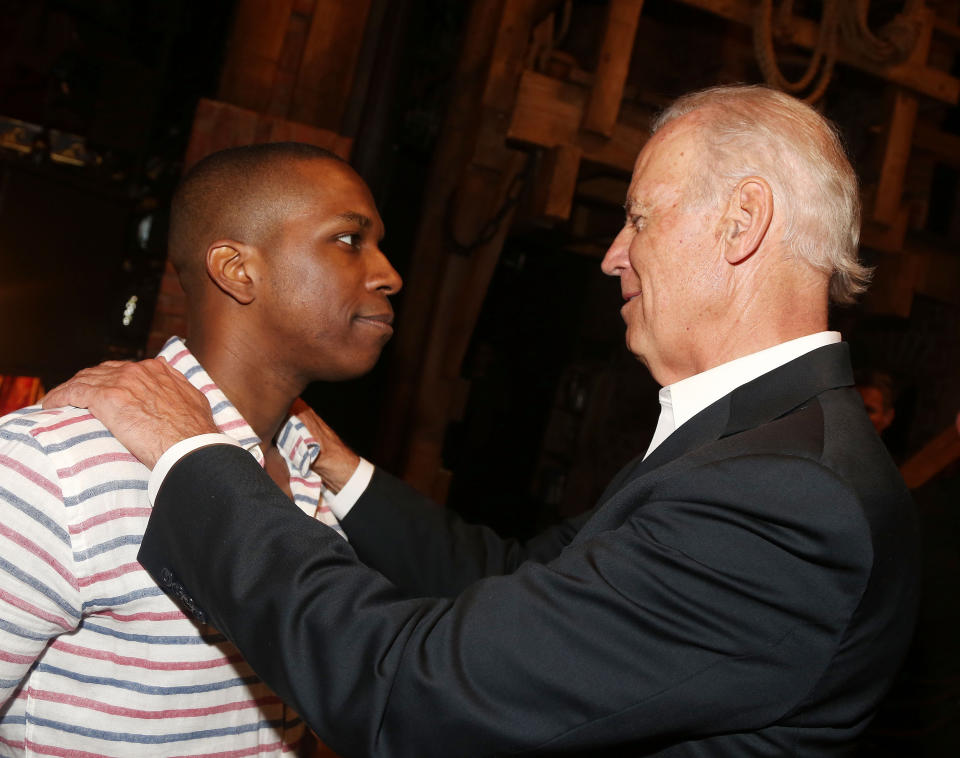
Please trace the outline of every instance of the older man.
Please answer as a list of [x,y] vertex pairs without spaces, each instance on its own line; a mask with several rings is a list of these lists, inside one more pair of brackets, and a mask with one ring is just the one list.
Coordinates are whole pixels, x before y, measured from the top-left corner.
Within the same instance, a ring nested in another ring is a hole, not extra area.
[[[628,346],[661,384],[662,416],[648,451],[617,475],[594,509],[521,545],[459,521],[348,452],[316,421],[329,449],[316,465],[340,491],[335,505],[352,545],[296,512],[246,456],[229,446],[182,442],[163,456],[153,475],[160,489],[139,558],[162,581],[183,586],[272,686],[292,702],[330,745],[349,756],[486,756],[527,752],[680,756],[835,755],[847,749],[867,722],[896,669],[910,637],[916,600],[916,531],[909,495],[869,423],[853,384],[846,346],[826,328],[828,300],[847,301],[863,288],[866,273],[856,260],[859,217],[855,178],[832,129],[815,111],[793,99],[765,88],[719,88],[683,98],[664,114],[637,161],[626,204],[627,220],[603,261],[603,270],[621,279]],[[95,368],[53,398],[91,406],[111,427],[133,429],[127,442],[149,464],[178,439],[211,429],[203,407],[160,365]],[[143,416],[136,404],[162,409],[175,420],[152,425],[152,436],[135,433]],[[143,376],[155,389],[135,390]]]

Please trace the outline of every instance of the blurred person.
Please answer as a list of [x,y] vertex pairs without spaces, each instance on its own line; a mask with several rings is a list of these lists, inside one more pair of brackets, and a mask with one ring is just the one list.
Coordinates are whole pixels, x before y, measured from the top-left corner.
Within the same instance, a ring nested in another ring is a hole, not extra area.
[[888,373],[880,370],[873,369],[856,374],[858,392],[862,397],[867,414],[878,434],[882,434],[893,423],[895,416],[895,403],[896,397],[893,379]]

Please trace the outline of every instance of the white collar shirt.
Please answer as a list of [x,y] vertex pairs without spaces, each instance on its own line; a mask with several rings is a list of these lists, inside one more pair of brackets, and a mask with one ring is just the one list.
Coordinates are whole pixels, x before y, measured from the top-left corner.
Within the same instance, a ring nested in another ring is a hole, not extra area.
[[694,375],[662,388],[659,393],[661,412],[654,434],[644,458],[648,456],[677,429],[701,411],[739,387],[815,349],[842,341],[840,333],[833,331],[823,331],[792,340],[736,359]]

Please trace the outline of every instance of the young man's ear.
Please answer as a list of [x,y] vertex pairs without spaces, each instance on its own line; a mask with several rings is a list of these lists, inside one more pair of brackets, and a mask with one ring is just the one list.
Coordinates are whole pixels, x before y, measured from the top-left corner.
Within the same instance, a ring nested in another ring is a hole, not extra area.
[[725,258],[730,264],[738,264],[746,260],[758,250],[769,229],[773,213],[773,195],[770,186],[763,178],[754,176],[741,180],[733,192],[726,214],[723,220],[722,232]]
[[251,303],[255,298],[256,270],[258,258],[256,249],[249,245],[231,240],[220,240],[210,245],[207,251],[205,262],[207,274],[220,289],[239,303],[245,305]]

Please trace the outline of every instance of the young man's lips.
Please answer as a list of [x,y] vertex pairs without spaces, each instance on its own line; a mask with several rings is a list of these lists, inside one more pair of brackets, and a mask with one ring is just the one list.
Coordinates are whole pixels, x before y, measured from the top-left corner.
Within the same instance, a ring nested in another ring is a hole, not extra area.
[[370,326],[387,331],[393,331],[392,324],[394,317],[392,313],[379,313],[380,314],[357,315],[354,320]]

